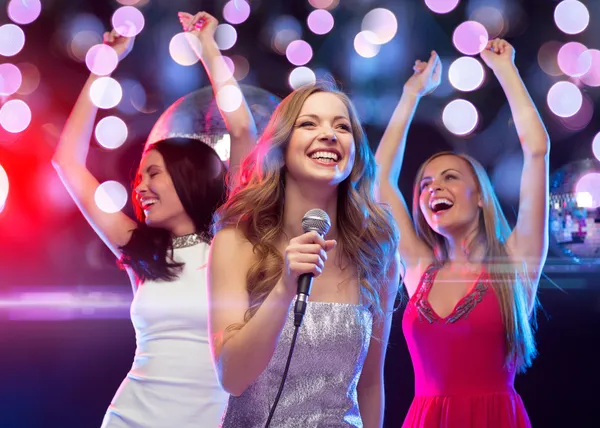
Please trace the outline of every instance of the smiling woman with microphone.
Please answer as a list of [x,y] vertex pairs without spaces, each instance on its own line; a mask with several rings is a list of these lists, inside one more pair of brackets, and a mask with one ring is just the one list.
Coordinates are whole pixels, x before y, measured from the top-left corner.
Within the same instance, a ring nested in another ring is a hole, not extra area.
[[256,149],[243,163],[239,183],[217,214],[209,267],[209,323],[213,354],[221,384],[231,395],[222,427],[253,427],[274,426],[297,427],[318,426],[381,427],[383,422],[383,364],[389,333],[393,306],[399,283],[398,262],[395,256],[398,237],[391,216],[374,200],[375,162],[350,100],[344,94],[325,85],[318,84],[297,89],[280,103]]

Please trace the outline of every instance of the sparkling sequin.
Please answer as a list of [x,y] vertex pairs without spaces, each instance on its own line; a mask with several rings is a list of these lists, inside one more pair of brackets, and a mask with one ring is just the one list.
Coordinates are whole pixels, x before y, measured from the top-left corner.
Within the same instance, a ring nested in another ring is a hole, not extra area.
[[210,240],[204,234],[198,233],[193,233],[186,235],[173,237],[172,242],[173,249],[176,249],[190,247],[198,244],[202,242],[206,243],[210,243]]
[[[372,315],[364,306],[332,303],[309,302],[298,336],[282,395],[271,423],[272,427],[300,428],[321,426],[350,427],[363,427],[358,405],[356,389],[369,346],[372,329]],[[269,365],[251,386],[239,397],[230,397],[222,428],[263,428],[280,385],[293,334],[293,312],[291,310]]]

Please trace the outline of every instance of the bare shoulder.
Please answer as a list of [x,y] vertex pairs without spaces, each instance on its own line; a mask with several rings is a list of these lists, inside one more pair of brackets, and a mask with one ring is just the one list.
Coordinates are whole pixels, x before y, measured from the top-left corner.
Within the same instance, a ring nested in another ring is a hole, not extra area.
[[211,247],[212,258],[214,262],[227,261],[234,269],[248,267],[254,257],[253,245],[246,237],[241,229],[234,227],[227,227],[220,230],[215,234]]

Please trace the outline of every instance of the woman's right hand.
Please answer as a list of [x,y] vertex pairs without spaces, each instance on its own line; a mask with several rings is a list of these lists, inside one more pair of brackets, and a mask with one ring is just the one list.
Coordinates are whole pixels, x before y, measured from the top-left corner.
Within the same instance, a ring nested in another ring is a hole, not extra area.
[[297,286],[300,275],[305,274],[313,274],[316,278],[322,273],[327,259],[327,253],[334,248],[337,244],[335,240],[326,240],[313,231],[305,233],[295,238],[291,239],[284,253],[284,261],[285,265],[282,279],[285,290],[291,296],[296,295]]
[[114,29],[109,32],[105,32],[103,36],[103,42],[114,49],[118,56],[119,62],[129,54],[133,47],[134,38],[125,37],[121,35]]
[[426,63],[417,59],[413,67],[414,73],[407,81],[404,86],[404,90],[420,97],[427,95],[434,91],[440,85],[442,71],[441,62],[436,52],[432,51],[429,59]]

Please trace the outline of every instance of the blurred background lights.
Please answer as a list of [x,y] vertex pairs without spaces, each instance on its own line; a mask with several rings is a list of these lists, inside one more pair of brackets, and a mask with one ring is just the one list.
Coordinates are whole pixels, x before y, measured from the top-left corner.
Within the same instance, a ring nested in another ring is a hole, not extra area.
[[557,5],[554,12],[554,20],[558,28],[565,33],[571,35],[580,33],[586,29],[589,23],[590,17],[587,7],[579,1],[575,0],[564,0]]
[[291,88],[296,89],[304,85],[310,84],[314,84],[316,81],[316,76],[314,72],[310,68],[306,67],[297,67],[290,73],[288,81]]
[[490,40],[501,36],[506,29],[506,25],[504,17],[501,11],[492,6],[478,6],[471,14],[469,20],[478,22],[483,25],[487,32]]
[[3,210],[8,196],[9,188],[9,186],[8,175],[0,163],[0,213]]
[[85,61],[88,68],[91,72],[97,75],[102,76],[108,75],[114,71],[118,64],[118,56],[116,52],[112,47],[105,44],[98,44],[91,47],[86,55]]
[[472,132],[475,128],[478,122],[478,112],[474,105],[467,101],[462,99],[458,99],[450,102],[444,109],[442,115],[442,120],[446,128],[452,133],[456,135],[463,136]]
[[10,0],[7,7],[7,12],[10,19],[17,24],[25,25],[33,22],[39,17],[41,10],[41,4],[40,0]]
[[591,64],[589,70],[584,74],[580,78],[583,83],[587,85],[592,87],[596,87],[600,86],[600,50],[595,49],[591,49],[586,52],[590,58]]
[[478,22],[472,21],[466,21],[457,26],[453,34],[453,43],[458,51],[465,55],[475,55],[480,53],[486,46],[489,40],[487,31],[483,25]]
[[143,15],[138,9],[132,6],[123,6],[115,11],[112,17],[112,24],[117,33],[125,37],[135,37],[143,30],[145,23]]
[[241,81],[248,75],[250,68],[249,62],[244,56],[238,55],[232,55],[231,59],[234,65],[234,77],[237,81]]
[[250,5],[244,0],[231,0],[227,2],[223,8],[223,16],[225,20],[231,24],[240,24],[247,20],[250,14]]
[[215,32],[215,40],[220,50],[226,50],[232,48],[235,44],[237,40],[237,33],[234,27],[229,24],[219,24]]
[[90,97],[92,101],[98,108],[105,109],[109,109],[115,107],[121,101],[122,95],[122,89],[119,83],[114,79],[110,77],[101,77],[92,83],[90,90]]
[[560,76],[562,72],[558,64],[558,53],[562,46],[561,42],[554,41],[550,41],[543,44],[538,51],[537,60],[540,67],[545,73],[551,76]]
[[398,27],[397,20],[395,16],[390,10],[382,8],[376,8],[366,14],[362,21],[361,30],[364,31],[369,31],[375,35],[375,38],[370,42],[377,44],[384,44],[389,42],[396,34]]
[[440,14],[444,14],[450,12],[455,9],[459,2],[459,0],[425,0],[426,6],[433,12]]
[[573,83],[565,81],[561,81],[556,83],[549,89],[547,97],[547,102],[550,109],[555,115],[562,117],[570,117],[577,113],[581,107],[582,103],[582,95],[578,87]]
[[14,99],[6,102],[0,109],[0,125],[7,131],[11,133],[19,133],[25,130],[30,124],[32,116],[30,108],[23,100]]
[[467,56],[456,59],[450,66],[448,72],[448,77],[451,84],[457,89],[461,91],[472,91],[480,87],[483,82],[485,75],[484,68],[478,60],[472,57]]
[[596,159],[600,161],[600,132],[598,133],[597,133],[593,140],[592,145],[592,151]]
[[25,43],[25,35],[22,29],[16,25],[12,24],[5,24],[0,27],[0,55],[8,57],[13,56],[20,52],[23,48]]
[[240,90],[237,86],[231,85],[224,85],[218,92],[216,98],[217,103],[220,109],[226,112],[232,112],[238,109],[241,105],[243,100],[243,96]]
[[377,36],[373,32],[369,31],[361,31],[355,36],[354,43],[354,47],[357,53],[361,56],[365,58],[371,58],[375,56],[379,52],[381,48]]
[[325,9],[330,10],[334,8],[338,5],[339,1],[340,0],[308,0],[310,5],[317,9]]
[[22,78],[22,82],[17,92],[19,94],[23,95],[27,95],[33,93],[38,87],[40,83],[40,73],[37,67],[30,63],[18,63],[17,66],[21,72]]
[[[201,52],[201,45],[199,39],[191,33],[185,32],[181,32],[172,37],[169,44],[169,52],[172,59],[178,64],[184,66],[190,66],[197,63],[199,60],[198,56],[195,51]],[[195,49],[191,49],[193,45]]]
[[309,28],[314,34],[321,35],[329,33],[333,29],[334,25],[334,19],[330,12],[324,9],[316,9],[310,13],[307,19],[307,24]]
[[307,64],[312,58],[313,52],[311,47],[306,41],[302,40],[295,40],[288,45],[286,49],[286,56],[289,62],[297,66],[301,66]]
[[127,191],[121,183],[114,181],[106,181],[99,185],[95,192],[95,201],[98,208],[107,213],[115,213],[123,209],[128,199]]
[[115,149],[123,145],[127,138],[128,134],[128,128],[124,121],[118,117],[114,116],[107,116],[100,120],[95,127],[95,137],[98,143],[105,148],[110,149]]
[[591,172],[584,175],[579,179],[576,185],[576,190],[575,188],[577,194],[584,193],[590,194],[585,199],[585,207],[594,209],[600,206],[600,173]]
[[592,57],[586,46],[577,42],[570,42],[563,45],[559,50],[557,58],[558,65],[562,72],[568,76],[573,77],[579,77],[586,73],[590,70],[592,63]]
[[21,72],[18,67],[10,63],[0,64],[0,96],[10,96],[18,91],[22,83],[22,76]]

